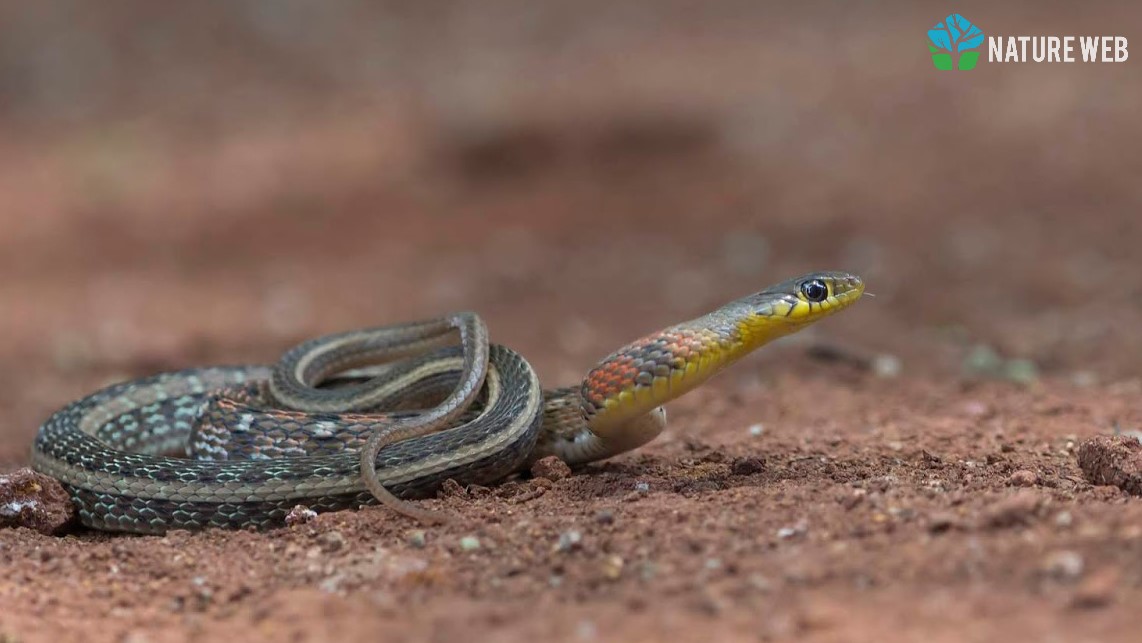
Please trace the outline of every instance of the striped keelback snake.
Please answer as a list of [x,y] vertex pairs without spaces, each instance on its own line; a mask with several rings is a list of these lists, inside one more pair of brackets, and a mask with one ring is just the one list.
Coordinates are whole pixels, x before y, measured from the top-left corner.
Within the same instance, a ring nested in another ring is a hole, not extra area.
[[[449,478],[464,484],[484,484],[505,477],[537,458],[553,454],[572,464],[602,459],[641,446],[659,434],[666,424],[662,404],[698,386],[721,369],[769,341],[794,332],[857,301],[865,289],[861,279],[848,273],[822,272],[794,278],[732,302],[708,314],[639,339],[603,359],[578,386],[544,391],[529,364],[511,349],[489,343],[482,320],[467,312],[436,320],[331,335],[306,342],[289,351],[276,366],[209,367],[162,374],[114,385],[67,405],[44,422],[33,445],[32,466],[66,485],[85,525],[106,530],[158,533],[177,528],[281,526],[290,509],[301,503],[319,512],[353,507],[379,500],[422,519],[438,517],[395,498],[425,498]],[[364,381],[337,376],[384,361],[388,366]],[[318,387],[331,380],[342,386]]]

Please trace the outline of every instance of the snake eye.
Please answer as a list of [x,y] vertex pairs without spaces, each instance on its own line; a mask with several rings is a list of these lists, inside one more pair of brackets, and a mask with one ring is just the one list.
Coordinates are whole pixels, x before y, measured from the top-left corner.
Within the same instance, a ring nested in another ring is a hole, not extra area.
[[824,301],[828,296],[828,289],[825,283],[819,279],[813,279],[802,283],[800,290],[804,297],[811,302],[818,303]]

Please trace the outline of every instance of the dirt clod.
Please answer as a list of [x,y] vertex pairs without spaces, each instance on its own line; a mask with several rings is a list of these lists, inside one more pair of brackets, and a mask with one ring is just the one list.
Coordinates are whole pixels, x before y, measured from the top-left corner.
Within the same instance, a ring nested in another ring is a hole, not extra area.
[[459,484],[456,480],[449,478],[442,483],[437,495],[442,498],[454,497],[459,498],[465,498],[469,496],[467,489],[463,486]]
[[538,460],[532,464],[530,471],[533,476],[537,478],[547,479],[554,482],[567,478],[572,472],[570,467],[562,460],[555,456],[548,456]]
[[755,456],[747,456],[734,459],[731,465],[731,471],[733,475],[745,476],[759,473],[763,471],[765,467],[765,459]]
[[1100,436],[1083,441],[1078,449],[1077,456],[1079,466],[1087,480],[1093,485],[1113,485],[1132,495],[1142,495],[1142,443],[1135,437],[1118,435],[1120,436]]
[[1032,487],[1039,483],[1039,477],[1035,472],[1027,470],[1020,470],[1011,474],[1008,479],[1008,484],[1012,486],[1021,487]]
[[8,474],[0,475],[0,527],[24,527],[48,535],[60,532],[75,518],[76,513],[68,493],[58,481],[27,468],[23,468]]

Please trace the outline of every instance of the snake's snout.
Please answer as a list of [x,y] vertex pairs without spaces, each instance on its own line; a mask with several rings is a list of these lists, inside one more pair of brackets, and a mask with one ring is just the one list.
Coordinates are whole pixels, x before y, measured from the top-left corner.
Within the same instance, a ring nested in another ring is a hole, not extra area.
[[842,307],[854,301],[863,295],[865,288],[863,280],[858,275],[842,272],[830,272],[825,274],[825,281],[831,286],[829,289],[831,297],[837,300],[836,304]]

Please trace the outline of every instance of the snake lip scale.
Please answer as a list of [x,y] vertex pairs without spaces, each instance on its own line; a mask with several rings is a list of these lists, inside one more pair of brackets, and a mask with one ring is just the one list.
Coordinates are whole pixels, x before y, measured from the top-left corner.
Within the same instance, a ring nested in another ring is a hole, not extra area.
[[[289,511],[301,503],[320,513],[379,502],[418,519],[441,518],[405,500],[431,496],[447,478],[465,484],[490,484],[549,454],[574,464],[600,460],[641,446],[660,434],[666,424],[662,404],[693,389],[756,348],[854,304],[865,291],[861,278],[845,272],[816,272],[785,281],[729,303],[708,314],[640,338],[601,360],[578,385],[544,391],[529,363],[512,349],[489,342],[484,322],[474,313],[458,313],[437,319],[329,335],[305,342],[286,352],[277,364],[207,367],[159,374],[113,385],[64,406],[42,424],[32,446],[32,468],[60,480],[68,490],[84,526],[111,531],[162,533],[172,529],[281,527]],[[344,372],[380,364],[366,381],[330,387]]]

